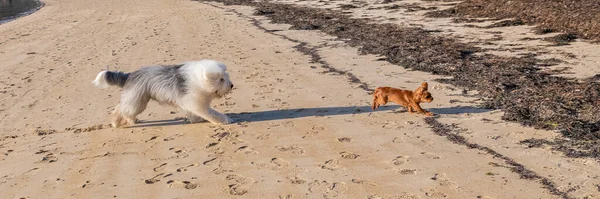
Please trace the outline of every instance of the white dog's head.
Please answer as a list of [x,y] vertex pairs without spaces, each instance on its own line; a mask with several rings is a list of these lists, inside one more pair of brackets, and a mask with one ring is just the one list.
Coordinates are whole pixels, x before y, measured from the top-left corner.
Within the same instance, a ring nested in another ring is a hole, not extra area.
[[202,60],[198,62],[202,67],[201,77],[204,81],[203,88],[209,92],[215,93],[216,97],[220,98],[230,92],[233,88],[233,84],[230,79],[228,72],[226,70],[226,66],[222,63],[217,61],[211,60]]

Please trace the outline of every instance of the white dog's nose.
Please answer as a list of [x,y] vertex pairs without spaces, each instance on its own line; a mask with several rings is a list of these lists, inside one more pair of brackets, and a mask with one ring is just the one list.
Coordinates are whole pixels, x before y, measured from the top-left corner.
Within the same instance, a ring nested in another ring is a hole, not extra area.
[[233,86],[235,85],[231,84],[231,88],[235,87]]

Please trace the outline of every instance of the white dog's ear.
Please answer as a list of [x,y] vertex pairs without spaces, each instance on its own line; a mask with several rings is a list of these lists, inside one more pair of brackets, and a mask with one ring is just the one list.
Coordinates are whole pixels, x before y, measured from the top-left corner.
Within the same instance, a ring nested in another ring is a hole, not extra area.
[[211,81],[215,81],[221,79],[223,75],[222,73],[208,70],[205,67],[204,69],[204,76],[205,80]]
[[220,62],[218,62],[217,65],[224,71],[228,70],[226,69],[226,65]]

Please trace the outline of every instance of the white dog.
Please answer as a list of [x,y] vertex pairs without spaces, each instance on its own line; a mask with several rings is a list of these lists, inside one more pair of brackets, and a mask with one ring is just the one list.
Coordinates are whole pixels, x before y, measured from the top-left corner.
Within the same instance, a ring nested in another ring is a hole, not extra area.
[[127,73],[112,71],[103,71],[99,73],[93,82],[98,88],[105,88],[111,85],[123,88],[123,91],[120,102],[114,109],[112,123],[113,127],[118,127],[122,125],[123,119],[127,124],[131,125],[136,123],[136,116],[145,110],[149,101],[152,99],[157,101],[161,104],[165,104],[172,105],[184,110],[190,122],[194,123],[202,121],[205,119],[214,124],[227,124],[233,122],[230,118],[225,115],[218,112],[210,107],[211,101],[216,98],[220,98],[232,90],[233,85],[226,70],[226,66],[222,63],[212,60],[201,60],[181,64],[164,66],[160,65],[143,67],[135,72]]

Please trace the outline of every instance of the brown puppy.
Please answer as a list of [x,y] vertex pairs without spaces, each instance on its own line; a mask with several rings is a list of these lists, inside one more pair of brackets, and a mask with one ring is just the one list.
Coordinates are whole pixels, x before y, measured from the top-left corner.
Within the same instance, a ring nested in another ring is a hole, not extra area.
[[428,91],[428,86],[427,82],[423,82],[420,87],[415,90],[416,91],[405,90],[389,87],[378,87],[373,94],[372,110],[374,110],[380,106],[385,104],[389,101],[395,102],[397,104],[407,108],[409,113],[413,113],[413,111],[429,116],[433,116],[433,113],[426,111],[421,108],[419,104],[422,102],[429,102],[433,101],[433,97],[431,95]]

